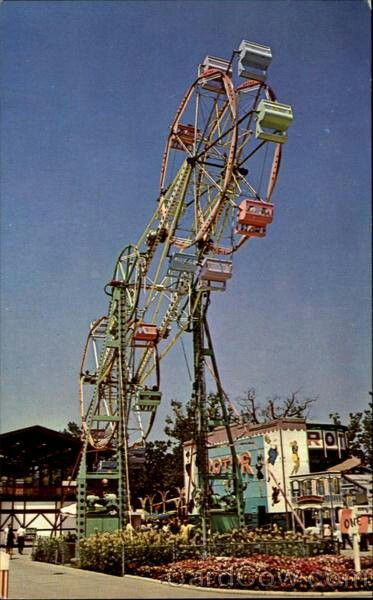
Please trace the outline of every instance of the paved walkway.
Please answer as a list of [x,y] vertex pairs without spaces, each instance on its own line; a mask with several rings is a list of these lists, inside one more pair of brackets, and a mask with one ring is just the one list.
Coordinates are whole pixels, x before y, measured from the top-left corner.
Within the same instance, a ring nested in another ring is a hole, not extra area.
[[[185,587],[180,587],[133,576],[117,577],[78,569],[70,567],[32,561],[28,555],[15,555],[10,564],[9,583],[9,600],[28,599],[42,600],[47,599],[56,599],[60,600],[71,599],[139,599],[208,598],[212,600],[216,597],[215,591],[194,590],[191,595],[189,590]],[[232,596],[227,593],[223,598],[242,596]]]
[[[231,591],[222,589],[206,590],[190,586],[179,586],[128,575],[122,578],[78,569],[70,567],[32,561],[29,554],[21,555],[16,554],[10,562],[9,585],[9,600],[31,599],[40,600],[49,600],[54,599],[65,600],[94,599],[98,600],[113,599],[153,599],[203,598],[213,600],[223,598],[278,598],[299,597],[299,592],[263,592],[244,590]],[[347,597],[371,598],[371,594],[367,592],[333,593],[328,592],[324,594],[316,593],[303,593],[302,597]]]

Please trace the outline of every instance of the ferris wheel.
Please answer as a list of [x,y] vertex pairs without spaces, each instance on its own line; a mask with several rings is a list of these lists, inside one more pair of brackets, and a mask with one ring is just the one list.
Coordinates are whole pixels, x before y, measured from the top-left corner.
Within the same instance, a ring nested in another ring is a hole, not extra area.
[[[128,471],[131,465],[131,450],[143,447],[152,427],[162,396],[160,363],[182,336],[203,313],[201,306],[207,306],[211,292],[224,290],[233,273],[232,256],[250,238],[264,238],[274,217],[273,193],[280,169],[282,148],[293,117],[291,106],[278,102],[273,91],[266,82],[272,52],[269,47],[244,41],[229,60],[207,56],[199,66],[196,78],[183,97],[170,127],[161,164],[159,198],[153,215],[136,244],[126,246],[116,260],[113,275],[105,287],[109,300],[108,314],[91,323],[80,368],[80,403],[83,427],[84,446],[80,472],[80,503],[83,508],[90,472],[94,480],[91,456],[115,454],[117,479],[125,479],[126,497],[120,504],[120,523],[128,503]],[[82,533],[86,511],[81,507],[80,517]]]

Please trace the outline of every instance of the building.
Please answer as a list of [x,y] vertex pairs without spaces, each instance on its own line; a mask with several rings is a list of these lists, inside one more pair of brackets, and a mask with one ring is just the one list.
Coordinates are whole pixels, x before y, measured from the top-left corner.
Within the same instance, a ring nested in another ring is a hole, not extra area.
[[59,509],[75,502],[75,489],[72,479],[73,472],[80,454],[81,442],[78,438],[40,426],[33,426],[0,434],[0,532],[8,525],[16,529],[22,524],[30,536],[36,533],[40,535],[50,535],[53,531],[61,533],[75,530],[75,521],[67,514],[62,516]]
[[292,503],[305,528],[317,524],[321,526],[325,523],[335,526],[339,520],[339,511],[345,507],[359,507],[359,514],[371,515],[372,499],[372,473],[370,469],[362,465],[360,459],[356,457],[351,457],[320,472],[312,472],[308,474],[290,476],[291,498]]
[[[341,505],[346,487],[342,488],[342,478],[346,483],[338,466],[348,459],[346,428],[341,425],[314,423],[306,423],[305,419],[279,419],[262,424],[238,424],[231,427],[235,448],[244,486],[245,518],[248,525],[257,526],[275,522],[281,525],[291,527],[297,522],[306,526],[313,523],[316,517],[315,508],[319,509],[321,505],[335,510]],[[231,456],[225,426],[219,426],[208,434],[209,473],[218,477],[212,483],[214,496],[222,497],[230,493]],[[192,442],[184,444],[185,486],[187,503],[191,500],[196,486],[195,449]],[[359,482],[352,478],[349,483],[358,490]],[[356,464],[348,463],[352,470]],[[310,508],[311,512],[306,512],[305,507]],[[310,504],[301,504],[307,500]],[[325,485],[322,491],[321,482]],[[319,474],[313,477],[313,473]]]

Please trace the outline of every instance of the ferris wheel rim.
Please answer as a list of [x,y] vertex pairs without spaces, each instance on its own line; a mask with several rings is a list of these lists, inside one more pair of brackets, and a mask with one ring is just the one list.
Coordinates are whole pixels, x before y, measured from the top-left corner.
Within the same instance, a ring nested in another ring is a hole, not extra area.
[[[176,133],[181,118],[184,113],[193,94],[201,83],[209,80],[220,81],[224,89],[226,99],[230,109],[232,126],[224,135],[225,137],[230,131],[232,135],[229,145],[229,153],[226,160],[225,172],[220,193],[221,197],[205,220],[200,229],[195,235],[189,246],[201,240],[211,225],[226,199],[225,195],[230,184],[233,172],[237,141],[237,128],[236,124],[237,116],[236,98],[233,83],[229,75],[218,69],[211,69],[208,75],[201,73],[191,85],[182,100],[176,112],[175,117],[170,127],[170,132],[167,138],[163,155],[162,161],[160,181],[160,195],[164,194],[164,186],[171,149],[171,145],[173,137]],[[209,149],[216,145],[217,141],[208,146]],[[203,155],[207,150],[200,152],[199,157]],[[190,160],[194,157],[188,156]]]
[[[241,162],[237,161],[238,125],[249,113],[238,119],[238,98],[241,93],[258,90],[258,99],[260,94],[272,102],[276,101],[276,95],[273,89],[267,83],[252,79],[234,87],[231,77],[226,73],[213,67],[208,73],[202,72],[194,81],[188,89],[178,107],[171,125],[164,149],[161,168],[160,182],[161,198],[167,189],[165,185],[172,149],[172,142],[177,132],[183,116],[189,104],[193,99],[193,94],[199,92],[199,86],[211,80],[220,82],[220,92],[216,92],[212,97],[222,96],[222,88],[224,92],[224,98],[229,106],[231,122],[231,128],[224,132],[223,137],[231,133],[231,138],[229,144],[229,151],[224,172],[224,180],[220,183],[221,187],[210,206],[205,206],[202,218],[193,230],[193,234],[185,238],[174,236],[173,241],[174,245],[184,250],[202,244],[213,253],[219,255],[230,255],[237,251],[250,238],[237,231],[231,237],[231,243],[223,246],[220,241],[212,239],[210,232],[216,229],[217,223],[229,209],[230,200],[228,196],[231,187],[236,185],[236,178],[235,169],[239,167],[250,158],[251,154]],[[270,172],[267,178],[267,188],[259,197],[255,191],[255,197],[269,203],[277,182],[281,163],[282,143],[275,143],[272,160],[269,164]],[[190,148],[184,147],[188,162],[192,164],[194,159],[202,157],[211,148],[218,143],[216,139],[213,143],[201,151],[195,150],[194,157]],[[268,142],[259,140],[259,144],[252,153],[256,153],[262,146],[268,147]],[[251,120],[256,111],[256,104],[251,111]]]

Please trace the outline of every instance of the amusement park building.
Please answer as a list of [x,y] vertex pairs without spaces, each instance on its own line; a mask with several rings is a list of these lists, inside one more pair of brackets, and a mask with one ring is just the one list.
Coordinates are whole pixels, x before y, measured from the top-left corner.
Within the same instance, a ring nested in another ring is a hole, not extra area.
[[[338,509],[343,506],[347,492],[351,495],[352,489],[365,498],[363,503],[367,503],[367,483],[357,482],[360,462],[357,458],[347,460],[349,455],[345,427],[341,425],[308,423],[303,419],[280,419],[258,425],[238,424],[231,428],[235,448],[244,486],[245,518],[248,525],[255,526],[271,522],[290,525],[294,515],[299,517],[306,526],[314,524],[316,514],[315,509],[323,508],[325,517],[331,517],[330,511],[335,512],[330,520],[337,521]],[[225,427],[219,426],[208,434],[209,473],[218,477],[213,484],[213,493],[220,496],[229,494],[229,472],[231,472],[231,456]],[[194,459],[195,455],[192,443],[188,442],[184,447],[185,483],[187,501],[192,501],[195,477]],[[226,472],[227,478],[223,477]]]
[[75,521],[68,516],[61,516],[60,510],[62,506],[75,502],[75,488],[72,484],[71,477],[81,449],[81,441],[75,437],[40,426],[33,426],[0,434],[0,529],[2,533],[7,525],[16,529],[22,524],[30,537],[37,532],[40,535],[48,535],[54,530],[59,533],[75,530]]

